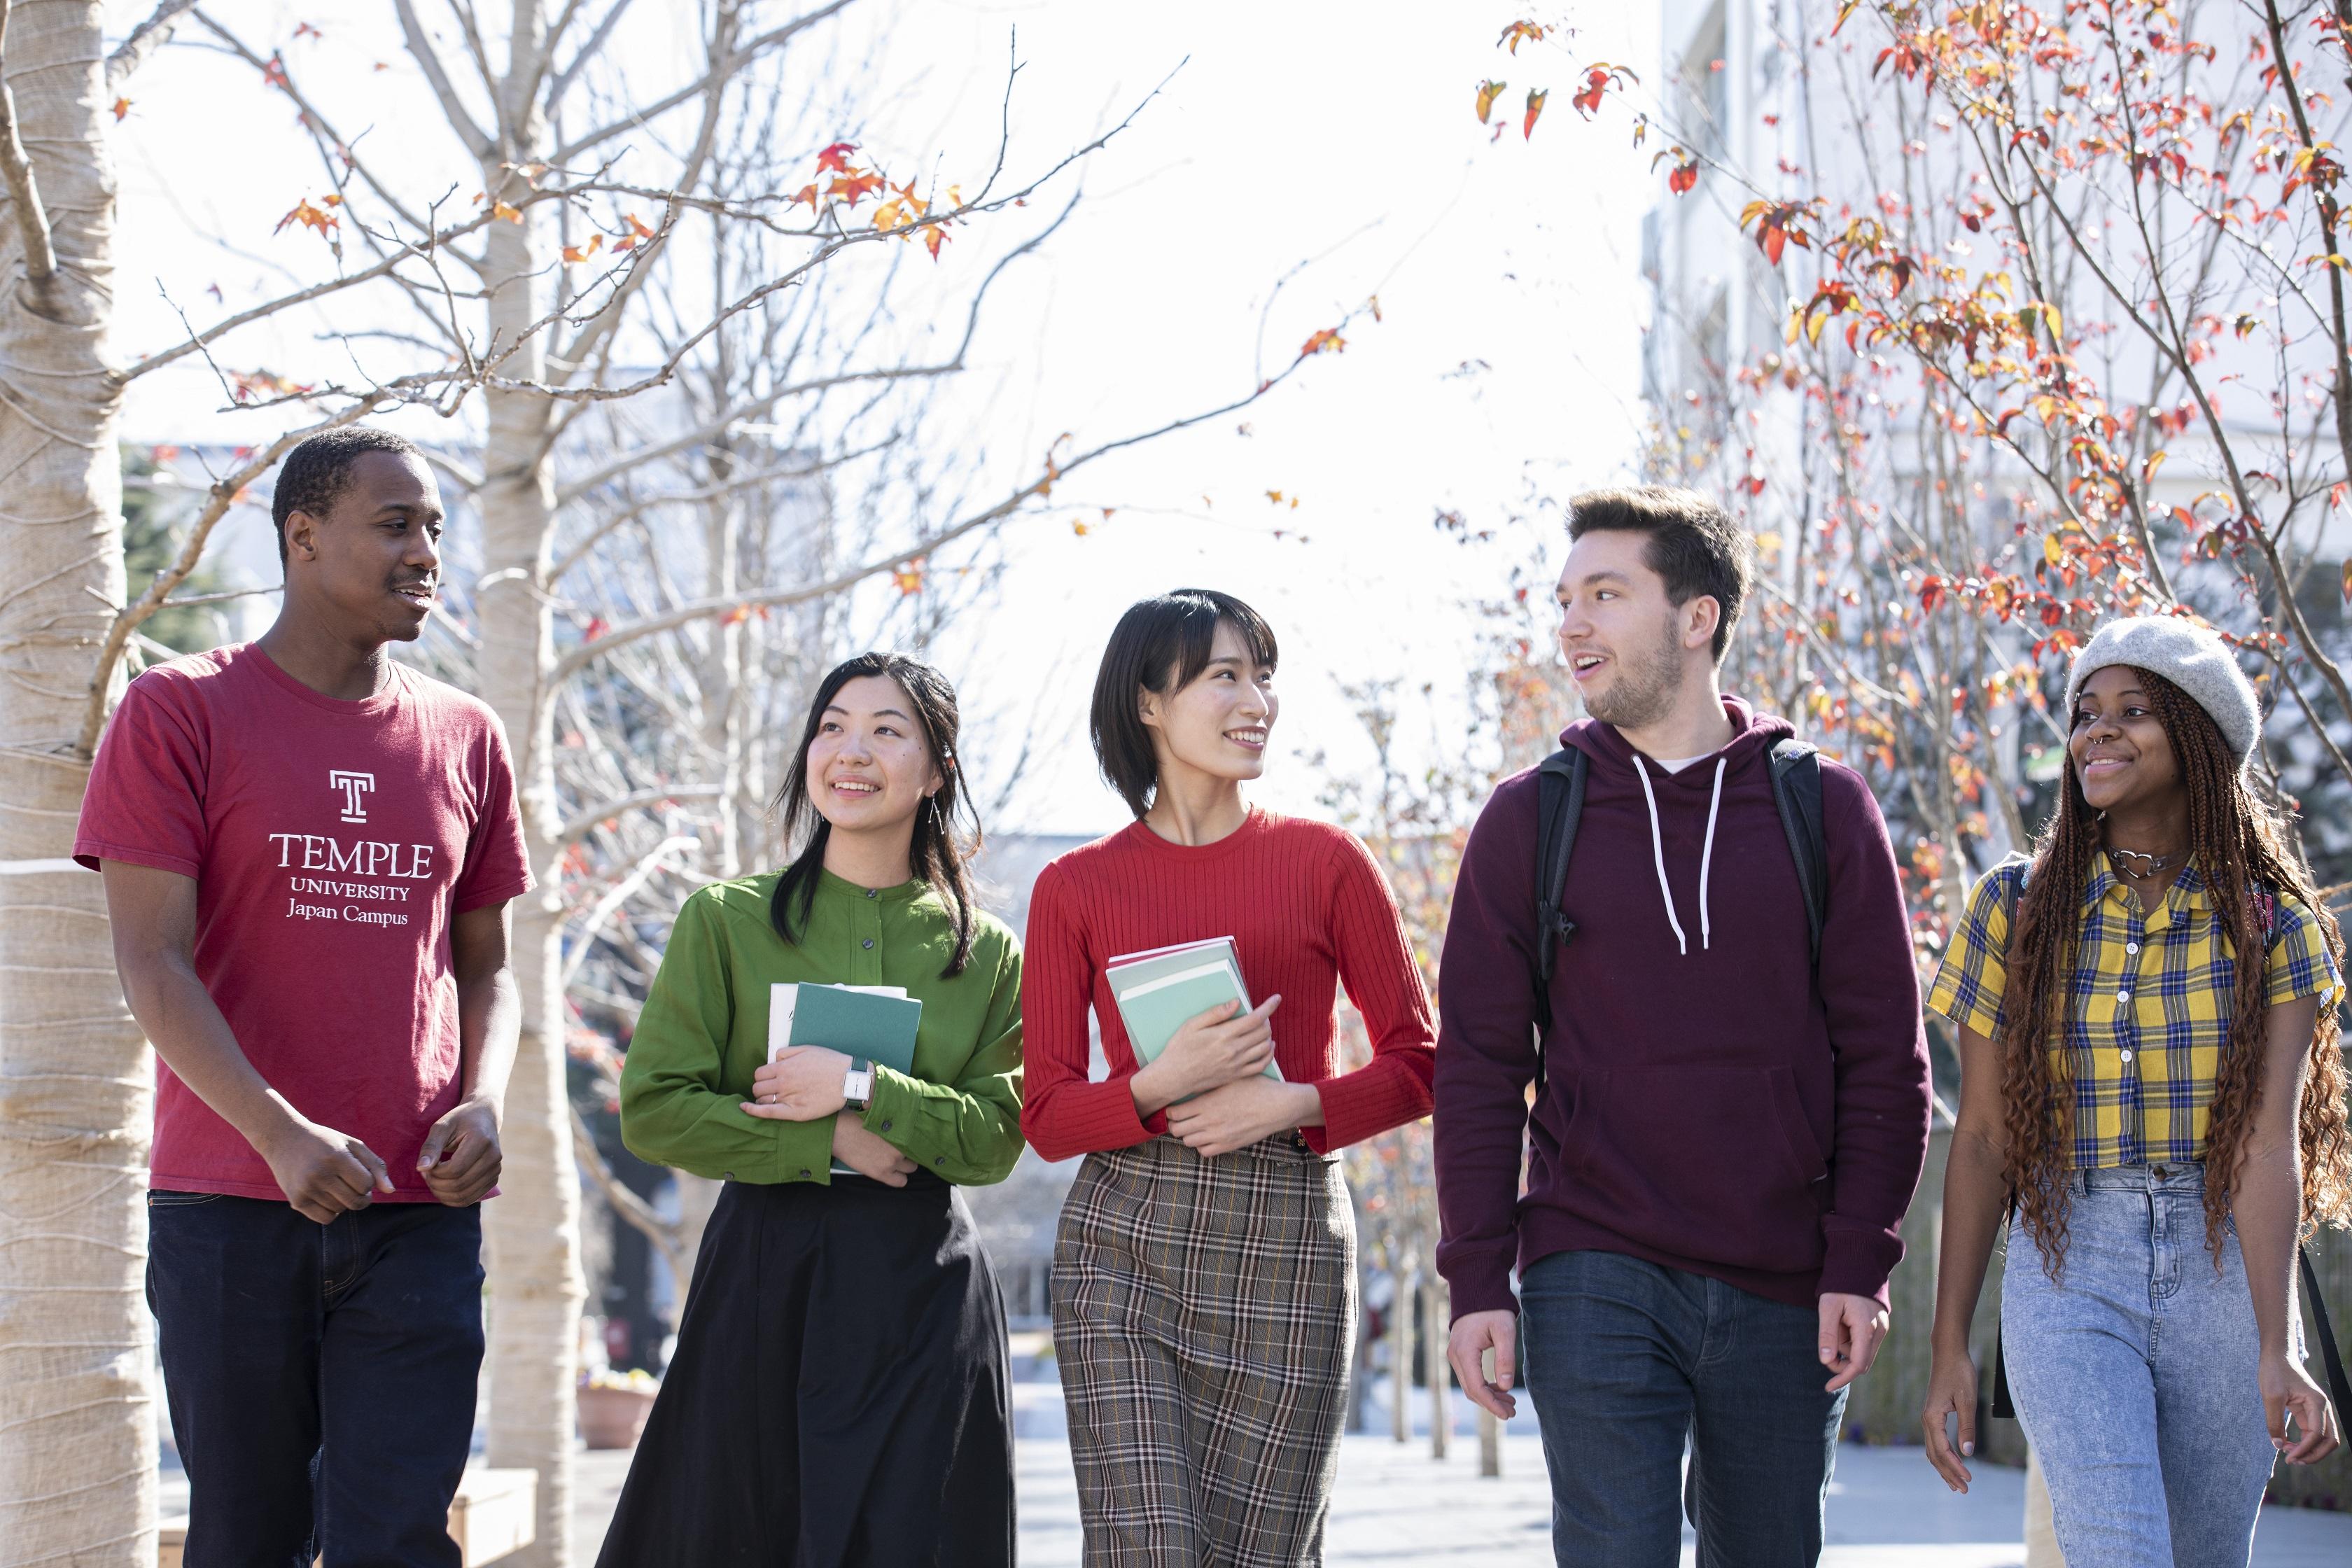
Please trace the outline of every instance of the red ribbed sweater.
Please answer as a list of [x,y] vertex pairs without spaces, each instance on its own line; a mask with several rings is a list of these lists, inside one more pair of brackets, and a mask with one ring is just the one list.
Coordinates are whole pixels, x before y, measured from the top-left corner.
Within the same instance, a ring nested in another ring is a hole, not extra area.
[[[1342,827],[1252,810],[1241,829],[1208,846],[1171,844],[1140,823],[1055,859],[1035,883],[1028,917],[1023,984],[1025,1082],[1023,1132],[1045,1160],[1135,1145],[1166,1131],[1165,1112],[1139,1118],[1129,1083],[1138,1066],[1102,970],[1109,958],[1178,943],[1232,936],[1254,1002],[1279,993],[1284,1000],[1273,1017],[1276,1065],[1286,1080],[1318,1085],[1325,1125],[1302,1130],[1310,1146],[1323,1152],[1428,1114],[1434,1058],[1433,1015],[1387,883],[1365,846]],[[1336,994],[1343,982],[1374,1043],[1371,1063],[1338,1075]],[[1089,1005],[1099,1022],[1109,1079],[1090,1082]]]

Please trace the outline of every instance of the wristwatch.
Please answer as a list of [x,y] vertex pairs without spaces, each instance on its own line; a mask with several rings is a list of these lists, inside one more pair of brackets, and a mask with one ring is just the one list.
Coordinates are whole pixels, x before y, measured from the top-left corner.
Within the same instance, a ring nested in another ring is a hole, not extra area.
[[863,1115],[868,1108],[873,1088],[872,1065],[868,1059],[853,1057],[845,1078],[844,1091],[845,1109]]

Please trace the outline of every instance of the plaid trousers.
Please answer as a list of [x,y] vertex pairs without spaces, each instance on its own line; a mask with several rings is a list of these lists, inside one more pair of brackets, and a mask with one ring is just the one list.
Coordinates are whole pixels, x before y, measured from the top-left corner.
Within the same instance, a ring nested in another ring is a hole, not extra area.
[[1087,1568],[1308,1568],[1318,1564],[1345,1409],[1356,1314],[1355,1232],[1351,1204],[1336,1158],[1317,1155],[1293,1132],[1210,1160],[1169,1137],[1086,1158],[1058,1226],[1053,1286],[1055,1336],[1076,1476]]

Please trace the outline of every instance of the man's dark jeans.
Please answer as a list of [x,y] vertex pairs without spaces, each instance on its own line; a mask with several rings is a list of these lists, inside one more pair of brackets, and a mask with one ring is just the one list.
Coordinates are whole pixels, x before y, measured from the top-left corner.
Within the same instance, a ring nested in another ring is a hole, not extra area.
[[308,1568],[321,1554],[326,1568],[457,1568],[461,1555],[446,1531],[446,1513],[467,1458],[483,1348],[479,1208],[382,1203],[320,1226],[281,1202],[212,1194],[151,1192],[147,1300],[156,1315],[172,1427],[192,1489],[185,1568]]
[[[1550,1255],[1531,1267],[1521,1280],[1520,1312],[1526,1384],[1538,1417],[1554,1499],[1553,1549],[1561,1568],[1674,1568],[1679,1557],[1684,1509],[1697,1532],[1700,1568],[1811,1568],[1821,1553],[1823,1507],[1846,1394],[1824,1394],[1828,1373],[1818,1361],[1818,1311],[1771,1301],[1717,1280],[1607,1252],[1574,1251]],[[1687,1436],[1693,1452],[1685,1493],[1682,1466]]]

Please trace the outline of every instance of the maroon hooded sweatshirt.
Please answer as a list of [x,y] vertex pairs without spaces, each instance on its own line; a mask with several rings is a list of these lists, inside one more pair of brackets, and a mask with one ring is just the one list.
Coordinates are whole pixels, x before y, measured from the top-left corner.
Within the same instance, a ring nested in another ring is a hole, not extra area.
[[[1515,1306],[1510,1272],[1562,1249],[1606,1250],[1719,1279],[1771,1300],[1808,1306],[1826,1291],[1880,1298],[1904,1249],[1897,1232],[1923,1168],[1929,1127],[1929,1075],[1906,916],[1886,827],[1860,775],[1822,759],[1829,885],[1818,976],[1811,962],[1808,919],[1790,846],[1769,787],[1769,752],[1791,726],[1726,699],[1736,737],[1722,750],[1670,774],[1596,720],[1575,723],[1561,737],[1590,758],[1587,794],[1560,908],[1577,929],[1557,955],[1543,1086],[1530,1114],[1525,1093],[1537,1070],[1534,1022],[1538,782],[1533,770],[1502,783],[1473,827],[1455,889],[1440,973],[1433,1137],[1443,1238],[1437,1256],[1457,1316]],[[1528,1143],[1527,1192],[1518,1194],[1523,1132]]]

